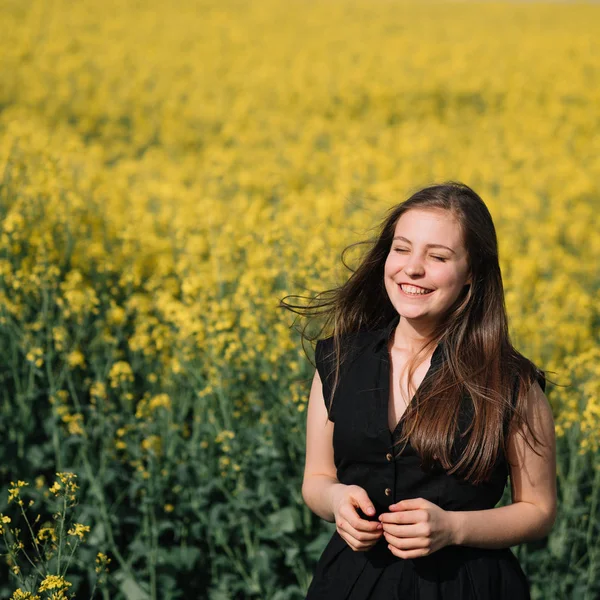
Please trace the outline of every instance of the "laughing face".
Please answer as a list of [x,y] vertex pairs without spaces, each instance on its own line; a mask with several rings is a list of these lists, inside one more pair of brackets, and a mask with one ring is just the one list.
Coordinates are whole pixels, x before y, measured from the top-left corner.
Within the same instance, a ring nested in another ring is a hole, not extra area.
[[385,265],[384,276],[386,289],[391,302],[402,317],[419,325],[430,326],[435,324],[446,312],[458,298],[465,285],[471,282],[469,271],[467,252],[463,242],[460,225],[449,212],[439,209],[410,209],[400,217],[396,224],[394,238]]

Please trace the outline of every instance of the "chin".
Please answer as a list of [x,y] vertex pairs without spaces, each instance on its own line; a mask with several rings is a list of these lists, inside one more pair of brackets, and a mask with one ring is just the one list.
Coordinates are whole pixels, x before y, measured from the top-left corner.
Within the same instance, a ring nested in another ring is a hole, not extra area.
[[402,318],[406,318],[413,319],[427,316],[428,313],[424,311],[420,308],[406,305],[402,303],[398,303],[395,307],[397,311]]
[[430,316],[429,315],[424,313],[412,313],[409,311],[402,311],[398,314],[400,314],[402,318],[411,320],[426,319]]

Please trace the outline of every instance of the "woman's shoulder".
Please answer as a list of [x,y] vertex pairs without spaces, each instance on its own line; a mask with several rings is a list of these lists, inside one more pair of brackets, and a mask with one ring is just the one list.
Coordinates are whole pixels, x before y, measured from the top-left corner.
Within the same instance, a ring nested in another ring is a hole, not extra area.
[[340,367],[344,372],[352,365],[356,365],[356,361],[372,355],[371,350],[378,339],[378,332],[371,330],[362,330],[364,331],[350,332],[339,335],[337,346],[335,343],[335,336],[332,335],[318,340],[315,348],[315,359],[318,369],[325,373],[332,373],[335,369],[338,351],[340,355]]
[[537,382],[544,393],[546,390],[546,373],[527,357],[520,355],[517,364],[513,364],[511,369],[512,377],[512,386],[513,398],[515,402],[520,390],[521,386]]
[[[360,331],[358,332],[349,332],[338,336],[337,345],[334,335],[317,340],[315,351],[315,362],[323,387],[323,394],[327,408],[329,419],[334,422],[336,418],[333,399],[334,382],[338,359],[337,353],[340,352],[339,363],[339,375],[338,384],[348,381],[347,377],[353,373],[363,375],[369,372],[369,362],[363,359],[373,354],[370,350],[377,335],[371,331]],[[356,367],[360,364],[360,368]]]

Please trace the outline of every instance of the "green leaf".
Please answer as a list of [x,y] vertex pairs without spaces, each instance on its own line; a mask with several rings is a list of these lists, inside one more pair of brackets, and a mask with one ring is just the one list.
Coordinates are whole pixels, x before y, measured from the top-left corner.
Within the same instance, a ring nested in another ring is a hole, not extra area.
[[268,520],[269,528],[282,534],[285,533],[293,533],[296,529],[295,516],[296,518],[296,510],[292,507],[286,507],[269,515]]
[[128,575],[121,571],[114,573],[114,578],[118,581],[121,591],[127,600],[149,600],[149,593],[144,590],[137,582]]

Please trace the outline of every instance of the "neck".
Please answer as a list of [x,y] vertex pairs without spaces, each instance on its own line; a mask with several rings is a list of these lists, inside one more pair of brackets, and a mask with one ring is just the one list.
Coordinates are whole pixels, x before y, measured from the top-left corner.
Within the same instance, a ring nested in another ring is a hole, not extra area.
[[405,351],[412,355],[416,354],[431,340],[435,325],[430,323],[417,323],[408,319],[401,317],[391,338],[392,347]]

